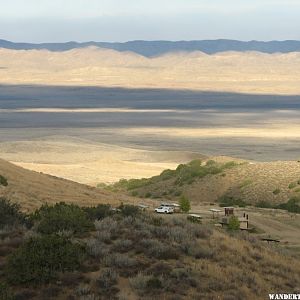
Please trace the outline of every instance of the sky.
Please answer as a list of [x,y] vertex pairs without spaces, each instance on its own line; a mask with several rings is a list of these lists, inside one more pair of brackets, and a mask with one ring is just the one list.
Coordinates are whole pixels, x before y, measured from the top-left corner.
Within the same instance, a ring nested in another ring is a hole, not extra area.
[[0,38],[17,42],[39,42],[96,41],[121,42],[132,40],[195,40],[224,38],[242,40],[284,40],[291,39],[300,40],[300,0],[185,0],[0,0]]

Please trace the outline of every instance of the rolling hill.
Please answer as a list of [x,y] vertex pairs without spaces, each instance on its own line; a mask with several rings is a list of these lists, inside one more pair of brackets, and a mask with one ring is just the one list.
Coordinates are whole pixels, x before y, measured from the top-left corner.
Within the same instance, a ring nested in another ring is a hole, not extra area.
[[166,170],[159,175],[148,179],[121,181],[113,186],[113,190],[127,190],[131,194],[137,196],[156,199],[179,199],[183,194],[187,197],[195,204],[202,204],[215,203],[223,196],[243,201],[247,204],[254,205],[264,204],[272,206],[285,203],[291,198],[300,195],[300,162],[294,161],[252,162],[237,160],[226,157],[214,157],[209,160],[203,162],[201,166],[199,161],[195,160],[188,164],[178,166],[177,170]]
[[63,201],[67,203],[73,203],[81,205],[95,205],[101,203],[108,203],[118,205],[123,201],[127,203],[132,203],[135,201],[130,197],[105,191],[71,181],[44,174],[24,169],[3,160],[0,160],[0,175],[7,179],[8,185],[6,186],[0,185],[0,197],[4,197],[21,205],[22,209],[31,211],[46,203],[52,204],[58,202]]
[[300,52],[267,54],[259,52],[225,52],[209,55],[202,52],[181,53],[170,53],[152,58],[145,57],[132,52],[119,52],[114,50],[92,47],[81,49],[74,49],[63,52],[52,52],[48,50],[13,50],[0,48],[0,84],[18,85],[27,84],[41,85],[92,86],[134,88],[134,89],[143,88],[186,89],[193,90],[259,94],[279,94],[300,95],[299,83],[300,73]]

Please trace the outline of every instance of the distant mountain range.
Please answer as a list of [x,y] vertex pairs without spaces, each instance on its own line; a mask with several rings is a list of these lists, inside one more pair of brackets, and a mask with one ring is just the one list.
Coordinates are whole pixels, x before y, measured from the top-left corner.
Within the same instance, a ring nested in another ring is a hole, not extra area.
[[91,46],[116,50],[121,52],[125,51],[129,51],[148,57],[158,56],[166,53],[186,51],[185,52],[201,51],[207,54],[213,54],[226,51],[236,51],[240,52],[251,51],[256,51],[266,53],[281,53],[300,52],[300,41],[291,40],[283,41],[270,41],[266,42],[258,41],[250,41],[246,42],[242,41],[221,39],[217,40],[182,41],[139,41],[132,41],[121,43],[95,42],[88,42],[80,43],[76,42],[56,43],[43,43],[39,44],[27,43],[16,43],[0,39],[0,48],[3,48],[19,50],[45,49],[58,52],[79,48],[83,48]]

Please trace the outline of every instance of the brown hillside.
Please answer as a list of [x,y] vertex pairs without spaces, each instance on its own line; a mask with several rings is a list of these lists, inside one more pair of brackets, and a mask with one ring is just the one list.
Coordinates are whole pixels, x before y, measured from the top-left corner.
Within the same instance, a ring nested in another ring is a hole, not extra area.
[[193,198],[194,200],[204,202],[216,201],[222,195],[227,194],[236,198],[240,198],[249,203],[254,204],[260,201],[266,201],[275,204],[286,202],[291,197],[300,193],[300,185],[297,183],[300,178],[300,163],[293,161],[285,162],[279,161],[277,162],[251,163],[238,166],[238,167],[225,171],[226,176],[222,175],[210,176],[201,180],[199,180],[190,186],[185,188],[185,192]]
[[45,203],[53,203],[63,201],[70,203],[75,203],[81,205],[94,205],[98,203],[103,203],[120,204],[121,201],[128,202],[135,202],[132,198],[122,195],[80,184],[67,180],[36,172],[27,170],[0,159],[0,175],[4,176],[8,181],[8,187],[0,186],[0,196],[3,196],[12,201],[21,204],[22,208],[26,210],[31,210],[39,207]]

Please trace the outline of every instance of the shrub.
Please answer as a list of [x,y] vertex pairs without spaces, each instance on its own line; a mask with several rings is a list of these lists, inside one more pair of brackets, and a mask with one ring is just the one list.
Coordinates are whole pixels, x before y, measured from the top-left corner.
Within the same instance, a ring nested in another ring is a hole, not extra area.
[[140,211],[138,207],[133,205],[128,205],[120,204],[122,205],[118,208],[121,210],[121,214],[124,216],[128,217],[129,216],[134,217],[138,215]]
[[231,216],[229,220],[228,227],[229,230],[239,230],[240,228],[240,223],[237,217],[235,216]]
[[132,268],[136,266],[137,266],[138,263],[136,259],[134,258],[132,258],[125,254],[119,254],[117,255],[112,255],[108,257],[107,256],[106,264],[107,266],[112,267],[116,267],[122,269]]
[[35,284],[46,283],[57,277],[57,272],[73,271],[79,267],[84,253],[83,247],[77,244],[73,244],[67,239],[63,237],[55,235],[48,235],[46,236],[42,236],[34,239],[30,239],[11,255],[8,260],[7,271],[7,276],[9,281],[15,284]]
[[255,204],[256,207],[261,208],[272,208],[275,206],[271,205],[273,204],[264,200],[262,200],[258,202]]
[[95,227],[99,234],[106,233],[110,234],[108,235],[115,234],[119,229],[119,225],[117,221],[110,217],[109,217],[102,220],[98,221],[95,222]]
[[84,284],[80,284],[76,289],[76,295],[81,296],[86,296],[91,294],[91,289],[89,285]]
[[98,286],[99,284],[100,288],[107,290],[117,284],[117,281],[118,275],[116,271],[110,268],[106,268],[108,269],[104,269],[97,280]]
[[246,202],[240,199],[237,199],[231,196],[225,195],[218,199],[218,203],[219,202],[221,207],[231,206],[235,206],[244,207],[248,204]]
[[161,280],[159,278],[155,277],[151,277],[150,280],[149,278],[146,284],[147,289],[151,290],[156,289],[161,289],[163,287],[162,284]]
[[275,195],[277,195],[282,191],[278,188],[274,190],[273,193]]
[[86,244],[87,252],[90,256],[97,258],[102,258],[106,257],[109,253],[109,249],[108,246],[100,242],[99,240],[95,239],[89,239]]
[[177,259],[179,258],[179,254],[176,248],[173,247],[175,246],[167,245],[166,245],[156,240],[150,240],[151,242],[149,246],[150,246],[148,249],[148,246],[145,250],[146,254],[151,257],[157,258],[158,259],[162,259],[166,260],[171,259]]
[[180,199],[179,203],[180,207],[180,208],[183,212],[188,213],[190,211],[191,207],[189,199],[184,196],[183,195]]
[[287,203],[279,204],[277,207],[277,208],[286,210],[293,213],[300,213],[300,197],[294,197],[290,199],[289,200]]
[[17,203],[12,203],[4,198],[0,198],[0,228],[2,228],[5,226],[10,225],[8,226],[25,223],[25,215],[20,211],[20,207]]
[[55,204],[54,206],[43,205],[39,210],[38,209],[32,217],[33,220],[38,221],[37,231],[44,234],[50,234],[65,230],[74,232],[75,233],[80,233],[88,231],[94,228],[93,224],[90,220],[85,212],[78,206],[73,204],[69,205],[63,202]]
[[6,178],[4,176],[0,175],[0,187],[1,185],[4,186],[8,186],[8,182]]
[[294,189],[297,185],[297,183],[295,182],[293,182],[289,184],[288,187],[290,189]]
[[94,221],[95,220],[103,219],[104,218],[112,215],[113,213],[111,209],[111,206],[107,204],[100,204],[95,207],[84,207],[83,209],[86,213],[90,220]]
[[148,280],[153,276],[147,275],[145,275],[141,273],[138,274],[138,275],[134,277],[129,279],[129,281],[131,285],[134,289],[142,291],[146,289]]
[[3,300],[13,300],[14,298],[12,294],[7,285],[1,282],[0,283],[0,299]]
[[119,240],[114,243],[114,250],[116,250],[118,252],[127,252],[132,248],[133,244],[131,240],[126,240],[126,239],[124,240]]

